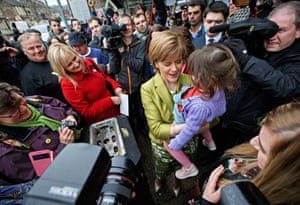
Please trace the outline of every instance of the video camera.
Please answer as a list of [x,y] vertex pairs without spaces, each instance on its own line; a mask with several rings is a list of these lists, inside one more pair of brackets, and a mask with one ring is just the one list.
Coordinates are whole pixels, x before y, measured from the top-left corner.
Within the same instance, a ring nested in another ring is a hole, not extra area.
[[[117,24],[113,23],[111,19],[112,19],[114,12],[111,8],[108,8],[104,10],[104,14],[106,18],[103,25],[102,26],[100,33],[101,44],[104,37],[107,39],[108,47],[110,50],[114,50],[118,48],[123,47],[124,43],[123,45],[122,37],[120,32],[122,31],[126,31],[126,29],[127,29],[125,24]],[[104,46],[102,45],[101,45],[102,47]]]
[[250,17],[246,20],[231,24],[227,24],[219,25],[211,27],[209,31],[213,33],[224,32],[228,39],[235,38],[243,40],[248,50],[248,54],[253,55],[257,57],[263,57],[264,53],[263,41],[273,36],[277,33],[279,28],[277,24],[267,19],[255,18]]
[[70,204],[83,205],[87,204],[92,205],[117,204],[126,205],[131,197],[134,188],[139,179],[140,174],[132,161],[128,158],[123,156],[119,156],[111,158],[105,149],[99,146],[83,143],[76,143],[72,144],[68,144],[61,152],[44,173],[36,182],[32,188],[24,197],[23,205],[40,205],[44,204],[51,205],[63,205]]

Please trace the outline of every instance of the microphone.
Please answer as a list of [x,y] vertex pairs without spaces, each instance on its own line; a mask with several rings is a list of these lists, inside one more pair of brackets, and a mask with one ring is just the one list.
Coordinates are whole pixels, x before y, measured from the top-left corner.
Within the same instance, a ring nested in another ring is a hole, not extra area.
[[222,32],[228,30],[229,30],[230,26],[230,24],[222,24],[220,25],[214,26],[209,29],[209,32],[213,33],[217,33]]

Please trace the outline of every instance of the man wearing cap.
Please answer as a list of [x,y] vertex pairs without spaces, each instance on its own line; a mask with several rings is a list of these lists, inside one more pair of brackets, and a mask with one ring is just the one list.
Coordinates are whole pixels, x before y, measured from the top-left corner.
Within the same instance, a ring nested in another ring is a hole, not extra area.
[[87,43],[87,39],[83,32],[75,31],[69,33],[69,45],[83,58],[92,58],[95,62],[97,64],[104,64],[104,65],[108,64],[109,60],[108,56],[104,54],[101,50],[96,48],[88,47]]

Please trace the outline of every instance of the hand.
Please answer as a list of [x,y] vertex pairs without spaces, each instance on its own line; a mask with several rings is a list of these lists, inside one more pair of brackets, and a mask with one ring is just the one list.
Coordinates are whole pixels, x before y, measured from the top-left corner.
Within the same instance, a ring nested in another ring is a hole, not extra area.
[[217,183],[221,174],[223,173],[224,169],[225,168],[221,165],[215,169],[211,174],[209,178],[202,196],[202,198],[212,203],[217,203],[220,201],[221,195],[221,187],[218,187],[217,189]]
[[120,105],[121,101],[121,98],[117,96],[112,96],[111,98],[114,104],[116,105]]
[[107,38],[104,37],[102,41],[103,48],[108,48]]
[[2,50],[0,51],[4,51],[7,52],[10,57],[14,57],[18,55],[20,52],[18,49],[11,47],[4,47],[0,49]]
[[241,71],[245,66],[249,60],[250,58],[250,56],[248,55],[246,46],[243,40],[239,39],[226,39],[222,44],[228,47],[232,52],[240,66]]
[[73,143],[75,140],[74,131],[70,129],[67,127],[62,130],[61,128],[58,129],[59,135],[60,143],[65,144]]
[[119,48],[118,47],[118,51],[122,54],[124,51],[125,53],[125,48],[123,47]]
[[122,88],[119,87],[115,89],[114,92],[116,96],[121,97],[122,92]]
[[70,121],[74,122],[77,127],[78,123],[76,119],[73,115],[68,115],[65,119],[66,121]]

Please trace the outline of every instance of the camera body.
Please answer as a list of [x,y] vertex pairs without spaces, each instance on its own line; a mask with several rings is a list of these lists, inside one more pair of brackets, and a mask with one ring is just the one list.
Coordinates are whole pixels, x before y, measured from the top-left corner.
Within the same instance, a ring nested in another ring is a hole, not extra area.
[[[122,24],[116,24],[111,21],[114,11],[110,8],[108,8],[104,10],[104,14],[106,18],[106,19],[104,22],[104,24],[101,29],[100,35],[101,45],[104,37],[105,38],[107,39],[108,49],[113,50],[117,49],[124,46],[122,39],[121,31],[126,31],[126,25]],[[100,46],[103,47],[103,45]]]
[[226,35],[227,39],[232,39],[234,38],[243,40],[248,50],[248,54],[253,55],[259,58],[263,58],[265,51],[263,44],[264,40],[269,38],[273,36],[277,33],[279,28],[277,24],[272,21],[265,19],[249,17],[247,20],[236,22],[237,23],[219,25],[211,27],[209,31],[213,33],[224,32]]
[[61,128],[62,130],[67,127],[70,129],[74,129],[76,126],[75,122],[73,121],[62,120],[61,123]]
[[83,205],[87,204],[92,205],[96,205],[112,204],[109,202],[113,201],[117,204],[127,205],[134,187],[138,180],[139,176],[137,169],[132,161],[124,156],[120,156],[111,158],[105,149],[102,147],[85,143],[75,143],[73,144],[68,144],[50,165],[40,178],[36,182],[29,192],[24,197],[24,205],[46,204],[49,205]]

